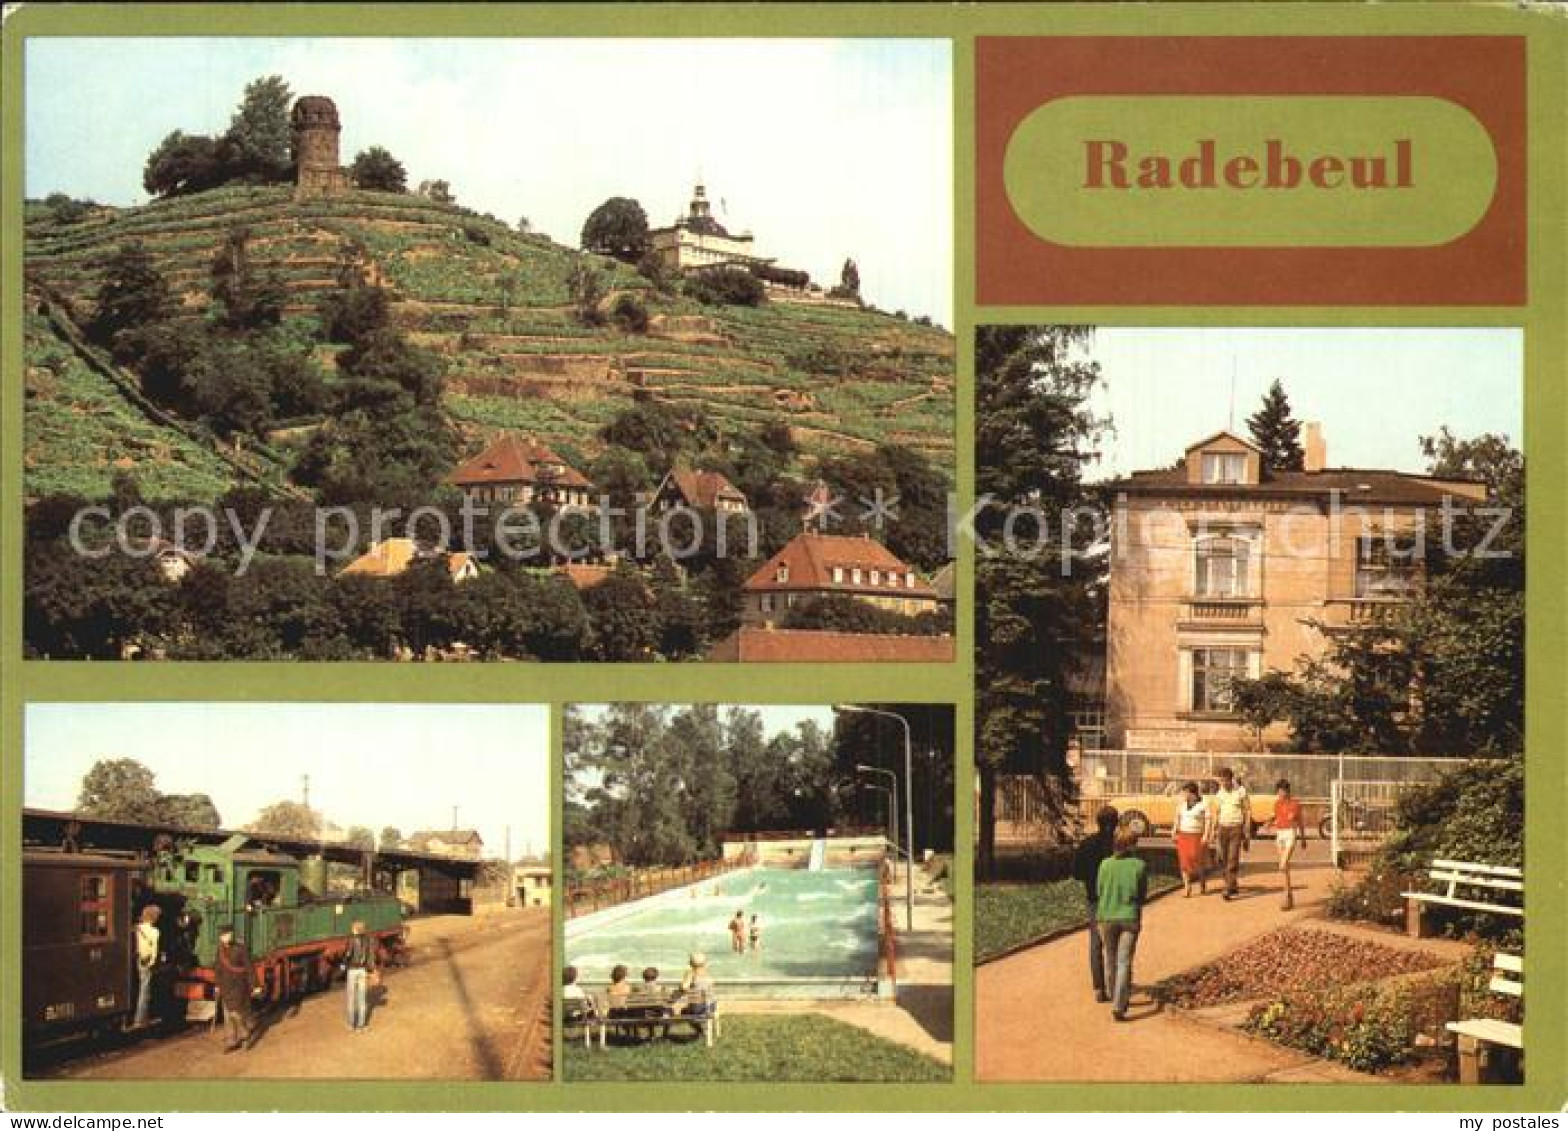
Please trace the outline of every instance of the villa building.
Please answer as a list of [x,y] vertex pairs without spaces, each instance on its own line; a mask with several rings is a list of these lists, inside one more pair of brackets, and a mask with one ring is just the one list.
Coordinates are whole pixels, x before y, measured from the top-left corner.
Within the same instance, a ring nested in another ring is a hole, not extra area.
[[[1445,505],[1465,509],[1487,498],[1483,483],[1391,471],[1326,467],[1323,439],[1316,425],[1306,425],[1304,470],[1268,472],[1256,445],[1225,431],[1193,444],[1175,468],[1137,472],[1107,486],[1114,496],[1105,669],[1105,741],[1110,748],[1215,751],[1250,749],[1254,736],[1231,709],[1230,681],[1293,668],[1301,657],[1322,655],[1333,632],[1353,631],[1418,591],[1423,579],[1422,553],[1412,551],[1418,534],[1440,538],[1434,519]],[[1282,725],[1264,734],[1264,742],[1284,740],[1288,734]]]
[[533,438],[507,433],[453,471],[449,478],[474,504],[528,505],[536,502],[556,507],[589,508],[592,504],[592,483],[551,449]]
[[726,514],[740,514],[749,510],[749,504],[745,494],[735,487],[725,475],[717,471],[677,469],[669,471],[650,496],[653,511],[662,512],[680,507]]
[[697,183],[686,213],[668,227],[652,229],[649,233],[652,250],[666,268],[676,271],[684,271],[730,265],[745,267],[772,265],[773,259],[757,255],[751,232],[732,233],[713,216],[704,184]]
[[837,595],[853,597],[892,612],[910,616],[937,610],[939,603],[938,594],[916,571],[881,544],[866,536],[829,535],[807,531],[797,535],[744,583],[742,621],[746,625],[764,625],[780,620],[794,608],[816,598]]

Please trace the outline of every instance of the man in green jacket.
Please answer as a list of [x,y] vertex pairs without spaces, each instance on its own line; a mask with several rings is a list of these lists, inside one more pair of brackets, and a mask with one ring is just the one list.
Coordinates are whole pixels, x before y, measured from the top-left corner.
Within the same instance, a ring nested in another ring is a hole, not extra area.
[[1112,982],[1112,1016],[1117,1021],[1125,1021],[1132,987],[1132,965],[1141,923],[1141,914],[1147,895],[1147,864],[1135,854],[1139,835],[1131,828],[1120,828],[1115,835],[1114,855],[1101,863],[1097,879],[1098,898],[1096,916],[1103,949],[1103,964],[1107,975]]

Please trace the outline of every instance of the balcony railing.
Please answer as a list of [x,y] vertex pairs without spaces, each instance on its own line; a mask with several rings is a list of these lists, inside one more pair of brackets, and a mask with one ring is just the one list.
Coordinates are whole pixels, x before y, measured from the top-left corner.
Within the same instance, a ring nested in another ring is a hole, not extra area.
[[1185,606],[1185,619],[1196,623],[1241,625],[1257,623],[1261,615],[1262,601],[1252,598],[1208,597],[1188,597]]

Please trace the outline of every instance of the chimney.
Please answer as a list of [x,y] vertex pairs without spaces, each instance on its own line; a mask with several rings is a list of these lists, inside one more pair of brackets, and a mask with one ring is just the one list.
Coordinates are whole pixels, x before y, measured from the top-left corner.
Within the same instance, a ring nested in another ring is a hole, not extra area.
[[1304,470],[1308,472],[1320,472],[1326,467],[1326,445],[1323,437],[1321,424],[1317,422],[1307,422],[1304,426]]

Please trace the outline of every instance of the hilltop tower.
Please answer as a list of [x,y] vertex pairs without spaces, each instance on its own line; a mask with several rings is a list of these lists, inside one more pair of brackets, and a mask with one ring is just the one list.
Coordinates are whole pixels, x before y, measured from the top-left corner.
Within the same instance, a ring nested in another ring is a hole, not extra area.
[[336,106],[329,97],[308,94],[296,100],[291,113],[292,151],[296,169],[296,200],[344,192],[350,187],[348,171],[339,164],[339,141],[341,126]]

